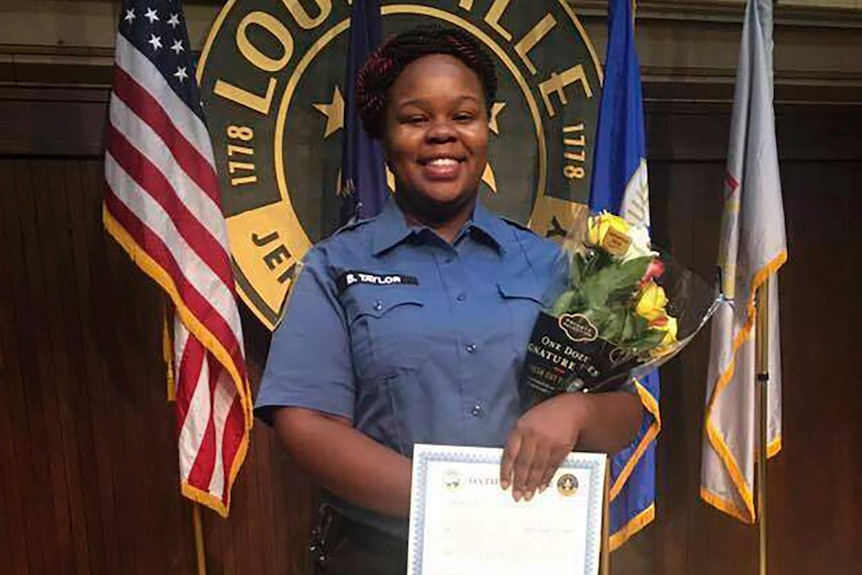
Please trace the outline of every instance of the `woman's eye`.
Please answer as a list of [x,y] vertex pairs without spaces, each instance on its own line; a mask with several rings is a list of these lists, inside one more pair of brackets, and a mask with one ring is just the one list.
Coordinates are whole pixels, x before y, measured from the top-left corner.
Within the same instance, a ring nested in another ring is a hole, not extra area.
[[411,116],[406,119],[408,124],[415,125],[419,125],[423,124],[426,120],[427,119],[423,116]]
[[468,122],[472,121],[475,117],[474,114],[470,113],[460,113],[455,115],[455,120],[458,122]]

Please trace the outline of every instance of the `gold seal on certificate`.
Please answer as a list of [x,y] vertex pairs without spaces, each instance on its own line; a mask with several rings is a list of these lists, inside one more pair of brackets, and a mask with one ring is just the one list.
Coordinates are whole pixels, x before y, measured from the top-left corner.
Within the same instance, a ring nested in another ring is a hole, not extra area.
[[514,502],[510,490],[502,491],[499,478],[502,449],[417,445],[414,449],[412,499],[410,519],[408,575],[474,575],[478,573],[493,573],[497,575],[521,575],[525,573],[565,573],[575,575],[599,575],[606,459],[605,454],[571,453],[559,468],[549,488],[529,501]]

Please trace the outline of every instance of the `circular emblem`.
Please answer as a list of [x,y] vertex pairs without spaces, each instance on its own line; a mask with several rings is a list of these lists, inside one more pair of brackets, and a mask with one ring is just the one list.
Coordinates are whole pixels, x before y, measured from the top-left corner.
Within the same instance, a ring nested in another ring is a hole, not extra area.
[[577,478],[572,474],[564,474],[557,480],[557,489],[560,494],[566,497],[570,497],[575,495],[578,489],[579,485]]
[[444,473],[443,479],[443,483],[445,488],[450,491],[455,491],[459,489],[461,485],[461,476],[455,471],[449,470]]
[[[350,9],[349,2],[326,0],[229,0],[215,21],[198,65],[198,77],[213,143],[238,290],[249,307],[269,329],[277,324],[296,266],[308,248],[337,229],[342,200],[339,183],[345,101],[344,90]],[[521,222],[547,237],[563,237],[588,199],[593,143],[602,79],[596,52],[567,0],[481,0],[383,1],[384,36],[426,23],[462,28],[475,36],[495,59],[500,80],[497,98],[490,111],[489,163],[480,192],[482,201],[494,212]]]

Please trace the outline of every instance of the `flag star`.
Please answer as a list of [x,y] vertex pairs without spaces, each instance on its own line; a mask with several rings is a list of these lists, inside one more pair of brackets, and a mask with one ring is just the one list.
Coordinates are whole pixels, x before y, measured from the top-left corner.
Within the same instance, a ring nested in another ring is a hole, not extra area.
[[181,40],[175,40],[171,48],[172,52],[173,51],[178,55],[182,52],[184,51],[183,45]]
[[174,77],[179,78],[177,79],[181,82],[189,78],[186,71],[186,67],[178,67],[177,71],[174,75]]
[[167,23],[169,25],[173,28],[175,28],[180,24],[179,19],[179,15],[177,14],[172,14],[170,18]]
[[154,21],[159,21],[159,18],[157,14],[157,11],[151,8],[150,7],[144,17],[148,19],[151,25]]
[[154,51],[158,51],[162,46],[161,40],[160,36],[157,36],[153,34],[151,34],[151,38],[149,39],[147,43],[151,44],[153,48]]
[[136,17],[135,10],[133,9],[129,9],[128,11],[127,9],[124,19],[127,23],[132,24]]

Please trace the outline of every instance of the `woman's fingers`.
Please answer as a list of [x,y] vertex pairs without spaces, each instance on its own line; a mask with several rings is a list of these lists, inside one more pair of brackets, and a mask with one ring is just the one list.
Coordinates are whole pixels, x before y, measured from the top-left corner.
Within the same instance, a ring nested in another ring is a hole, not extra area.
[[[513,492],[513,497],[516,502],[527,495],[527,485],[528,477],[537,454],[537,443],[534,438],[527,436],[521,438],[520,449],[514,461]],[[531,492],[530,497],[533,497]]]
[[521,443],[521,434],[516,430],[511,433],[506,444],[502,458],[500,472],[500,482],[502,489],[507,490],[512,484],[514,469],[514,463],[519,454]]
[[541,482],[551,462],[550,457],[551,452],[546,446],[542,445],[537,442],[535,453],[526,477],[523,493],[526,500],[531,500],[537,490],[542,484]]

